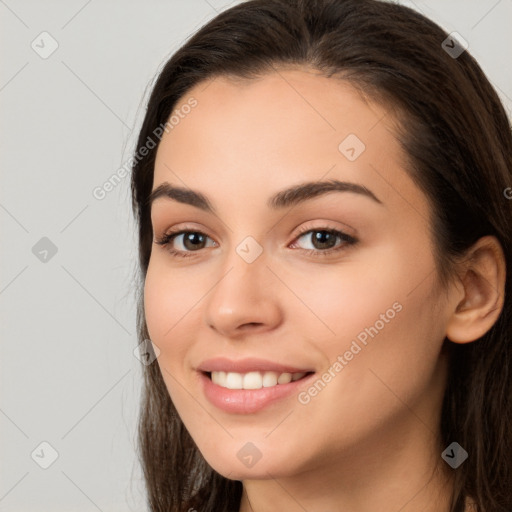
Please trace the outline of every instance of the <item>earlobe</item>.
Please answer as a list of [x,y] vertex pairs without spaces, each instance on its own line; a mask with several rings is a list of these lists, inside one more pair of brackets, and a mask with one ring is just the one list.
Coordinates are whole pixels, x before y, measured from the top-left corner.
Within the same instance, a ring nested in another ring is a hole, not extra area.
[[457,343],[467,343],[477,340],[487,333],[495,323],[501,313],[504,303],[504,297],[506,266],[503,250],[498,240],[493,236],[486,236],[479,239],[468,251],[464,261],[460,264],[462,268],[460,282],[463,286],[463,298],[460,300],[460,289],[454,302],[453,311],[448,321],[446,329],[446,337],[451,341]]

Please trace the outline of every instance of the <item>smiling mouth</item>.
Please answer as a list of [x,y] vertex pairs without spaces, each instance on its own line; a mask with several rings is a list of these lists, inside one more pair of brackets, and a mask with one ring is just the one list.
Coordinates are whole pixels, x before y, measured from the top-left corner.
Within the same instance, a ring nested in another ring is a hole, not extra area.
[[255,371],[244,373],[216,371],[210,372],[201,372],[205,375],[215,384],[226,389],[239,390],[255,390],[270,387],[278,386],[298,381],[314,373],[315,372],[288,373],[286,372],[282,373],[271,371]]

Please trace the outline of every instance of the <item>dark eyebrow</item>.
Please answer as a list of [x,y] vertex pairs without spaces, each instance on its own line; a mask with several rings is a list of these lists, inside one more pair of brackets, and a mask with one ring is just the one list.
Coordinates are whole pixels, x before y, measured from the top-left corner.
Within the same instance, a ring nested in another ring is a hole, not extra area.
[[[276,210],[299,204],[305,201],[324,194],[335,191],[342,192],[350,192],[362,195],[368,197],[377,203],[382,204],[382,202],[368,189],[365,186],[354,183],[335,180],[324,181],[306,182],[278,192],[267,200],[267,206],[272,209]],[[186,188],[174,186],[167,182],[164,182],[151,192],[148,201],[150,209],[153,202],[158,198],[164,197],[182,203],[191,205],[208,212],[215,213],[215,209],[211,204],[206,196],[199,192]]]
[[319,181],[303,183],[281,191],[277,193],[268,200],[267,205],[273,209],[279,209],[298,204],[310,199],[333,191],[342,192],[350,192],[362,195],[370,198],[381,205],[383,203],[368,189],[365,186],[354,183],[335,180],[328,181]]

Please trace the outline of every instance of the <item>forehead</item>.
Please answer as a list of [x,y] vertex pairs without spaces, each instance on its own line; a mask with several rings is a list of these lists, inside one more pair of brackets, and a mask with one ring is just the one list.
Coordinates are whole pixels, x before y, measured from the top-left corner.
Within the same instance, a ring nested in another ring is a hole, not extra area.
[[[303,181],[326,179],[337,179],[359,183],[374,191],[383,202],[404,208],[404,197],[409,197],[426,214],[428,207],[425,197],[406,173],[404,154],[395,136],[394,118],[384,106],[366,100],[356,88],[341,80],[322,76],[317,72],[299,69],[286,69],[264,75],[255,79],[234,79],[222,76],[199,84],[185,94],[175,106],[173,119],[169,131],[163,135],[157,152],[153,188],[166,181],[174,184],[232,197],[244,190],[251,192],[251,199],[270,196],[272,192]],[[188,104],[194,104],[194,108],[183,108]]]

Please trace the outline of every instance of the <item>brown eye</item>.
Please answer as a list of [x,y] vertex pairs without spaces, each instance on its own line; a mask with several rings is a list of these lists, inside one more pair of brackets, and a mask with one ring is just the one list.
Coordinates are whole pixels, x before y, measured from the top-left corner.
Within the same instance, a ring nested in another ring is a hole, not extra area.
[[311,231],[311,241],[314,248],[320,250],[325,249],[329,249],[335,246],[338,236],[331,232],[327,231]]
[[202,249],[207,237],[199,232],[184,232],[182,242],[183,246],[188,250]]
[[[328,229],[319,229],[310,229],[302,233],[297,239],[298,240],[304,238],[310,242],[311,247],[303,247],[303,249],[311,253],[318,254],[327,254],[342,249],[346,246],[355,244],[357,240],[349,235],[338,230]],[[343,242],[336,247],[336,243],[339,238]]]
[[[165,234],[160,238],[154,241],[159,245],[168,246],[167,250],[172,254],[178,256],[189,256],[193,253],[205,248],[205,243],[209,237],[202,232],[189,230],[180,230],[182,231],[173,232]],[[173,247],[176,239],[177,241],[178,248]]]

